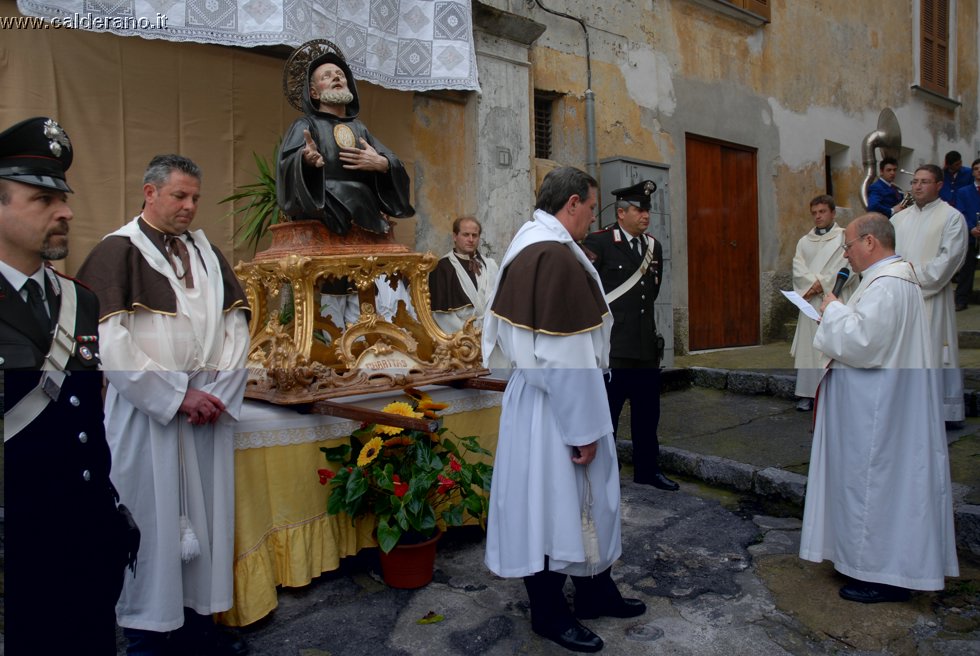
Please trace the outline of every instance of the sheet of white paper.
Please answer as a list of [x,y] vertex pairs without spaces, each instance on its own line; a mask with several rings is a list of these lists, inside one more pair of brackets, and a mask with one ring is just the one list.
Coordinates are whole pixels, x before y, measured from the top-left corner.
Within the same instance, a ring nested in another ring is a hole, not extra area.
[[781,290],[781,293],[791,302],[796,306],[808,317],[816,321],[820,321],[820,315],[812,306],[809,302],[803,299],[804,298],[794,291],[785,291]]

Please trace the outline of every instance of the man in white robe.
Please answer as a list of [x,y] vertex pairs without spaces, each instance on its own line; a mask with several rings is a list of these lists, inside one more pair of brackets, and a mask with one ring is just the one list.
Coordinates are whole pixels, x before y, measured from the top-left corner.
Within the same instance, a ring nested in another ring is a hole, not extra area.
[[[823,303],[824,294],[832,290],[837,280],[838,273],[846,264],[842,249],[844,229],[836,224],[836,207],[834,199],[828,195],[818,195],[810,201],[809,208],[815,227],[799,240],[793,262],[793,289],[816,309]],[[795,394],[798,398],[797,411],[810,411],[813,407],[813,401],[827,359],[812,346],[817,327],[817,322],[800,312],[791,349],[797,373]],[[848,278],[840,297],[845,303],[857,276]]]
[[474,217],[458,217],[453,224],[453,249],[439,260],[436,267],[429,275],[429,286],[433,318],[443,331],[449,334],[459,331],[470,317],[476,317],[477,328],[481,325],[490,295],[495,285],[499,267],[493,259],[481,254],[479,248],[482,226]]
[[828,294],[813,345],[833,360],[819,390],[799,557],[812,561],[832,560],[836,570],[853,579],[839,590],[842,598],[863,603],[907,601],[911,590],[936,590],[944,588],[944,576],[958,576],[947,446],[942,416],[941,379],[927,323],[922,295],[914,268],[894,254],[894,229],[882,214],[868,214],[854,220],[845,231],[846,255],[853,270],[864,275],[846,306]]
[[611,318],[597,273],[575,241],[584,237],[595,216],[597,181],[577,169],[566,167],[551,171],[541,185],[533,218],[519,230],[503,259],[501,273],[484,321],[483,348],[487,365],[512,369],[503,402],[490,505],[485,563],[499,577],[523,577],[530,601],[532,630],[572,651],[593,652],[603,648],[601,638],[575,620],[561,592],[568,574],[576,586],[575,615],[581,618],[638,616],[646,611],[642,601],[622,598],[610,574],[611,565],[621,554],[619,474],[616,451],[602,377],[608,359]]
[[932,346],[938,363],[943,369],[944,393],[944,420],[955,424],[965,419],[962,372],[959,367],[958,334],[955,315],[955,286],[951,280],[963,264],[968,246],[967,226],[963,214],[939,198],[943,178],[942,169],[934,165],[924,165],[916,169],[911,185],[914,204],[891,218],[896,234],[896,251],[913,266],[923,292]]
[[200,230],[190,231],[200,194],[201,171],[192,161],[177,155],[155,156],[144,175],[144,209],[141,215],[104,239],[92,252],[78,274],[99,295],[102,311],[99,331],[109,388],[106,403],[106,429],[115,464],[112,479],[143,530],[136,577],[127,577],[117,608],[117,620],[129,640],[129,653],[144,655],[197,652],[216,654],[242,653],[244,644],[215,629],[211,615],[231,608],[234,523],[233,429],[241,408],[246,377],[245,362],[249,344],[244,294],[226,261]]

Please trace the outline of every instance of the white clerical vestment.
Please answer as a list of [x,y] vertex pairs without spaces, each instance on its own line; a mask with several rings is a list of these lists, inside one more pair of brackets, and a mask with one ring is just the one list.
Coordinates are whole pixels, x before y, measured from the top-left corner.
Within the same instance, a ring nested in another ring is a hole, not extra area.
[[946,421],[962,421],[965,416],[962,374],[959,367],[958,333],[956,324],[953,277],[962,266],[966,255],[968,236],[965,220],[961,213],[943,201],[938,199],[921,208],[914,205],[897,214],[891,220],[896,230],[896,252],[913,265],[922,289],[933,348],[944,371],[944,417]]
[[[831,292],[837,280],[837,274],[847,263],[843,253],[843,228],[835,224],[825,233],[819,236],[814,228],[799,240],[793,262],[793,288],[801,296],[819,279],[824,292],[813,296],[808,301],[818,311],[824,295]],[[813,399],[828,359],[812,346],[818,323],[800,312],[791,349],[797,371],[795,395]],[[846,302],[851,290],[856,286],[857,276],[852,276],[848,280],[839,297],[842,302]]]
[[[486,361],[504,365],[513,371],[504,395],[491,491],[485,562],[490,570],[502,577],[523,577],[543,570],[548,555],[549,570],[583,577],[606,570],[621,554],[620,487],[617,456],[602,377],[608,358],[612,317],[605,306],[602,322],[595,329],[575,334],[552,335],[511,324],[489,310],[484,318],[483,350]],[[542,242],[557,242],[568,248],[601,290],[598,274],[561,224],[552,216],[540,210],[516,234],[501,264],[502,273],[525,247]],[[597,560],[588,563],[589,537],[583,533],[582,510],[591,487],[592,513],[598,545]],[[598,442],[596,457],[587,467],[571,462],[572,448]],[[487,307],[494,308],[494,299],[500,287],[500,279]]]
[[[135,578],[128,571],[117,607],[117,623],[123,627],[163,632],[177,629],[184,623],[184,606],[206,616],[232,607],[234,516],[233,428],[240,412],[246,378],[245,363],[250,340],[243,311],[223,312],[222,280],[219,263],[202,231],[191,232],[196,248],[189,246],[195,288],[187,289],[163,255],[142,233],[134,221],[113,234],[127,236],[140,250],[151,266],[169,280],[177,299],[177,315],[171,316],[151,311],[121,312],[106,318],[100,325],[103,364],[109,385],[106,403],[106,427],[113,458],[112,479],[123,501],[132,511],[142,533]],[[227,410],[216,424],[192,426],[178,410],[188,387],[202,389],[221,399]],[[185,563],[181,558],[181,514],[188,517],[200,544],[200,555]]]
[[869,269],[847,305],[832,302],[824,313],[813,345],[834,360],[819,390],[799,557],[816,562],[831,560],[838,571],[855,579],[921,590],[943,589],[945,576],[958,576],[947,446],[942,414],[941,377],[930,342],[922,296],[910,264],[894,258]]

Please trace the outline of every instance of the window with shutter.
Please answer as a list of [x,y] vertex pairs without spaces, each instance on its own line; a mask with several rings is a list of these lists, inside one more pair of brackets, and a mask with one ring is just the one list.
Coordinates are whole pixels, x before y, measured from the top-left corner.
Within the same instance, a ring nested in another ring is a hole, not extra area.
[[771,6],[772,0],[736,0],[736,4],[740,4],[743,8],[768,20],[771,20]]
[[550,159],[552,152],[552,122],[554,94],[546,92],[534,91],[534,136],[535,158]]
[[943,96],[949,96],[949,62],[948,58],[949,26],[949,0],[920,0],[920,83],[923,88]]

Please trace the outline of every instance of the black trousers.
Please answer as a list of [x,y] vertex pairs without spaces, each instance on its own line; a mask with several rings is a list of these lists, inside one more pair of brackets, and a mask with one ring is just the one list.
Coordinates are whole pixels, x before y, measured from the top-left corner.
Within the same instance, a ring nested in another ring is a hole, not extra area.
[[[532,626],[535,630],[547,632],[550,628],[562,631],[573,625],[575,621],[564,594],[565,574],[549,571],[546,557],[546,569],[523,579],[528,594]],[[605,607],[612,607],[622,603],[622,597],[611,577],[611,567],[593,577],[571,577],[575,588],[575,605],[580,609],[600,610]]]
[[638,482],[650,482],[653,476],[660,472],[658,429],[660,414],[661,373],[657,361],[651,361],[611,358],[611,377],[606,378],[606,387],[611,418],[614,430],[618,433],[619,418],[626,400],[630,400],[630,429],[633,448],[634,480]]
[[972,237],[968,246],[966,258],[962,267],[957,274],[957,283],[954,296],[956,306],[964,306],[968,305],[972,295],[975,274],[977,263],[977,246],[974,239]]

